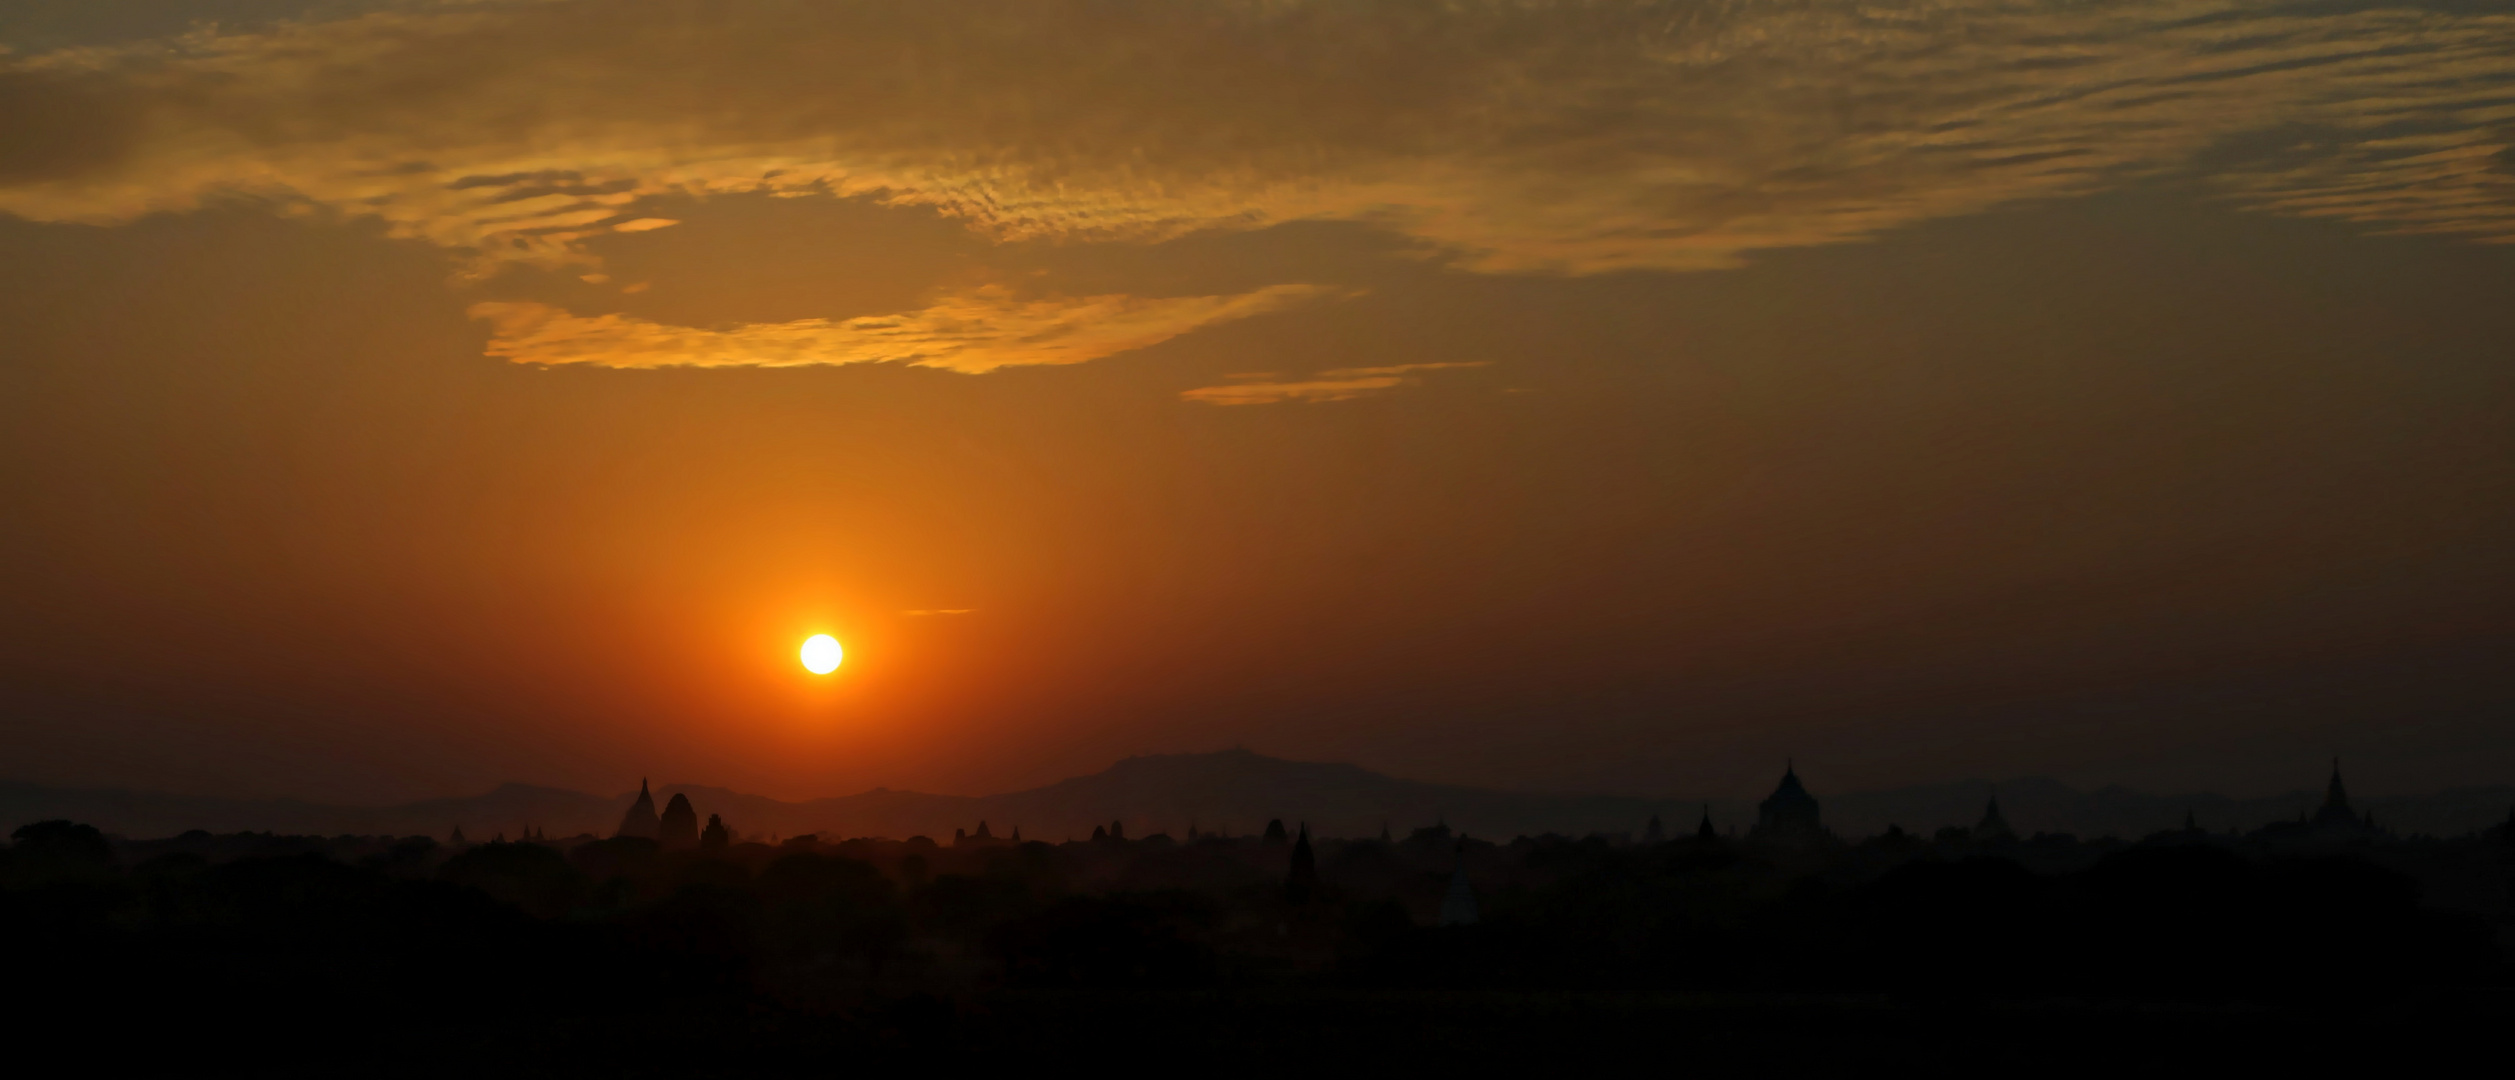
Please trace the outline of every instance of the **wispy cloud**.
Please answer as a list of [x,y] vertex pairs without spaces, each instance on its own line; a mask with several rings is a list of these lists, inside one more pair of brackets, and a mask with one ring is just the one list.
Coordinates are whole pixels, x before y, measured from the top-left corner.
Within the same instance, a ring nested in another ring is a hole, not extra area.
[[1328,295],[1332,290],[1306,285],[1277,285],[1238,295],[1162,298],[1117,295],[1023,300],[998,287],[984,288],[907,313],[842,320],[811,319],[717,330],[665,324],[620,314],[581,316],[537,302],[486,302],[473,305],[469,314],[493,324],[488,353],[520,364],[580,364],[616,368],[703,367],[782,367],[892,362],[977,374],[1008,366],[1079,363],[1149,346],[1193,330]]
[[1350,400],[1417,382],[1416,373],[1434,370],[1481,367],[1490,362],[1416,363],[1415,364],[1326,370],[1306,380],[1276,381],[1273,373],[1258,373],[1234,377],[1254,380],[1192,389],[1180,393],[1183,400],[1215,405],[1251,405],[1302,402],[1318,403]]
[[973,613],[975,609],[909,609],[901,612],[903,616],[918,617],[941,616],[955,616]]
[[2250,208],[2515,242],[2515,14],[2463,5],[2376,7],[2227,0],[2003,0],[1382,4],[1137,0],[715,5],[699,20],[678,5],[459,2],[259,32],[13,58],[0,68],[0,113],[42,118],[0,171],[0,210],[45,220],[118,221],[240,192],[382,219],[395,233],[470,252],[478,264],[587,262],[585,238],[661,219],[628,217],[641,199],[670,192],[868,195],[941,208],[993,237],[1151,237],[1301,219],[1368,219],[1442,246],[1471,268],[1573,272],[1728,266],[1755,249],[1837,242],[2018,199],[2084,193],[2167,172],[2199,176]]

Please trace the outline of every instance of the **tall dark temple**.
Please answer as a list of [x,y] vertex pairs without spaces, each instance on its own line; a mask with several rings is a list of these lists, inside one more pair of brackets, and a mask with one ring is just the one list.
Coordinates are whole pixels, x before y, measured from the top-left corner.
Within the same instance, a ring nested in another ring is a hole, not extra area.
[[639,795],[624,817],[614,837],[635,837],[647,839],[659,839],[661,834],[661,822],[646,781],[642,779]]
[[699,825],[695,809],[686,794],[677,793],[671,799],[657,822],[657,837],[665,848],[681,850],[697,847],[699,843]]
[[2390,839],[2390,835],[2378,827],[2371,811],[2362,811],[2353,806],[2342,779],[2338,760],[2334,759],[2323,802],[2309,815],[2301,814],[2297,819],[2273,822],[2249,833],[2248,840],[2279,847],[2356,847]]
[[1750,834],[1750,839],[1756,842],[1795,847],[1813,845],[1828,838],[1820,822],[1818,801],[1808,793],[1795,773],[1795,762],[1786,765],[1785,774],[1773,794],[1759,804],[1759,819]]
[[2327,786],[2326,799],[2309,823],[2317,832],[2342,833],[2363,831],[2371,827],[2371,816],[2358,813],[2351,806],[2340,771],[2339,762],[2335,757]]

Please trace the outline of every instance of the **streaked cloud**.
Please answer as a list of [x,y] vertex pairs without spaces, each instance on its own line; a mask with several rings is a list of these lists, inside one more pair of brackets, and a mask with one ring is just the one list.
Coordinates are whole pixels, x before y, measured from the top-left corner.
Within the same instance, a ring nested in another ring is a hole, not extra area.
[[973,613],[975,609],[910,609],[901,611],[902,615],[912,617],[950,616],[957,616]]
[[1350,400],[1417,382],[1419,372],[1487,366],[1487,362],[1444,362],[1327,370],[1304,380],[1278,381],[1274,373],[1252,373],[1233,377],[1248,380],[1187,390],[1180,395],[1183,400],[1215,405],[1253,405],[1298,402],[1318,403]]
[[1149,346],[1195,329],[1260,313],[1330,294],[1331,290],[1309,285],[1278,285],[1236,295],[1162,298],[1109,295],[1073,298],[1020,299],[1000,287],[986,287],[912,312],[842,320],[813,319],[712,329],[670,325],[619,314],[581,316],[538,302],[483,302],[471,307],[470,315],[493,324],[488,353],[517,363],[549,365],[580,364],[617,368],[702,367],[782,367],[892,362],[977,374],[1008,366],[1079,363]]
[[0,173],[0,210],[43,220],[117,221],[239,194],[384,220],[395,233],[471,252],[477,264],[590,262],[581,240],[661,219],[626,217],[641,198],[683,192],[865,195],[941,208],[998,237],[1145,238],[1302,219],[1365,219],[1445,247],[1471,268],[1573,272],[1727,266],[1754,249],[1838,242],[2019,199],[2079,194],[2166,172],[2198,175],[2247,207],[2494,241],[2514,240],[2515,14],[2455,6],[2374,8],[2226,0],[1582,3],[1076,2],[638,5],[454,2],[327,23],[18,57],[0,75],[0,111],[28,118]]

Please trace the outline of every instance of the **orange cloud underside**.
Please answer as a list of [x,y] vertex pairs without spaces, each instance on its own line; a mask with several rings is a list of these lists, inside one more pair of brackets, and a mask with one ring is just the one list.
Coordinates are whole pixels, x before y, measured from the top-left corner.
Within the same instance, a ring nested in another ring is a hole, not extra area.
[[715,330],[666,325],[618,314],[582,317],[538,303],[484,302],[471,306],[472,317],[491,321],[495,331],[487,352],[518,363],[626,368],[691,367],[783,367],[893,362],[976,374],[1010,366],[1080,363],[1159,343],[1194,330],[1325,296],[1330,290],[1304,285],[1278,285],[1234,296],[1147,298],[1115,295],[1062,299],[1017,300],[1001,288],[990,287],[910,313],[836,321],[816,319]]

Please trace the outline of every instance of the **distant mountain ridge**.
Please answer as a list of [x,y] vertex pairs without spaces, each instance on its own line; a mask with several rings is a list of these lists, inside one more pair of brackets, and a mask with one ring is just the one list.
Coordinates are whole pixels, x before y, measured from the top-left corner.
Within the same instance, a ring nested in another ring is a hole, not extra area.
[[[793,803],[714,787],[680,784],[656,788],[658,800],[685,793],[703,814],[718,814],[741,835],[930,836],[943,841],[983,820],[998,837],[1020,828],[1025,838],[1053,841],[1088,836],[1094,826],[1122,822],[1130,836],[1198,829],[1246,836],[1276,817],[1330,836],[1402,835],[1439,820],[1469,835],[1500,840],[1523,834],[1639,834],[1654,814],[1671,834],[1692,831],[1707,805],[1716,827],[1742,829],[1753,821],[1754,800],[1699,800],[1523,793],[1399,779],[1348,764],[1299,762],[1233,749],[1211,753],[1130,757],[1100,772],[1025,791],[984,797],[881,790]],[[458,825],[474,840],[536,827],[550,835],[610,834],[635,793],[601,796],[510,782],[483,794],[376,807],[348,807],[285,799],[250,800],[99,789],[69,789],[0,780],[0,828],[48,818],[71,818],[135,839],[193,830],[445,836]],[[2009,821],[2019,830],[2136,837],[2181,824],[2187,811],[2209,830],[2246,829],[2308,813],[2323,797],[2315,789],[2250,800],[2211,795],[2156,796],[2114,786],[2086,792],[2047,778],[1968,781],[1837,795],[1814,785],[1826,825],[1849,838],[1875,834],[1892,823],[1923,834],[1947,825],[1971,825],[1995,792]],[[2506,821],[2515,805],[2515,786],[2497,785],[2360,801],[2383,827],[2401,834],[2458,835]]]

